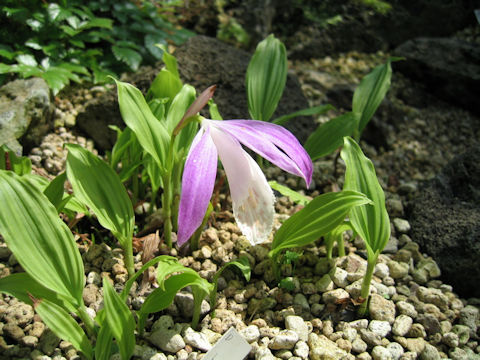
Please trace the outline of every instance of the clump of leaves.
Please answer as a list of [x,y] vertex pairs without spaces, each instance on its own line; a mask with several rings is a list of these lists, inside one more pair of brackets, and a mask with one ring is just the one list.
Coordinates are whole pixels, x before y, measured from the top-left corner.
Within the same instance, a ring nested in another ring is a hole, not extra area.
[[79,82],[86,79],[95,83],[104,82],[108,75],[115,75],[127,71],[136,71],[141,64],[149,64],[161,59],[163,51],[155,45],[160,44],[166,45],[168,41],[177,44],[184,42],[193,33],[178,29],[166,19],[161,7],[157,7],[155,2],[145,1],[138,4],[128,1],[99,0],[86,3],[78,0],[65,0],[57,3],[5,0],[0,7],[0,84],[10,74],[16,74],[25,78],[36,76],[44,78],[55,94],[72,81]]

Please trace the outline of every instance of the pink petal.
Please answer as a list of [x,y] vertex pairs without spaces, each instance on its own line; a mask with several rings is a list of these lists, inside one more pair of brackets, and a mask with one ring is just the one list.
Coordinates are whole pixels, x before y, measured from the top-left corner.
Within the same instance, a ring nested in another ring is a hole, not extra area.
[[267,241],[272,229],[274,212],[274,197],[273,192],[268,184],[264,175],[257,164],[243,149],[240,144],[234,137],[218,128],[211,127],[211,135],[217,149],[228,179],[232,200],[235,219],[242,232],[250,242],[253,245]]
[[179,209],[177,241],[180,246],[184,244],[201,224],[207,209],[213,190],[217,168],[217,151],[210,135],[209,129],[202,127],[198,134],[194,138],[187,157],[182,178],[182,190]]
[[253,120],[231,120],[221,121],[207,120],[214,126],[220,128],[234,137],[243,144],[248,147],[279,167],[286,171],[304,178],[308,187],[312,179],[313,165],[310,157],[293,134],[279,125],[261,121]]

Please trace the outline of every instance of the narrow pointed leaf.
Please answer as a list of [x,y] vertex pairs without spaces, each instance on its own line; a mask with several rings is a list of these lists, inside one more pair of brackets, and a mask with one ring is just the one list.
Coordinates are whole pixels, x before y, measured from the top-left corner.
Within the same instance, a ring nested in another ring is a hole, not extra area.
[[327,105],[323,105],[314,107],[307,108],[279,117],[272,121],[274,123],[278,125],[282,125],[282,126],[290,120],[296,117],[302,116],[306,116],[319,115],[324,113],[330,110],[335,109],[332,105],[328,104]]
[[112,332],[110,328],[106,323],[100,329],[96,340],[95,347],[95,360],[109,360],[112,352],[112,348],[113,336]]
[[66,173],[62,171],[62,173],[53,179],[44,191],[44,193],[57,210],[59,212],[65,203],[63,202],[64,190],[64,185],[66,178]]
[[166,69],[162,69],[157,75],[151,85],[147,94],[147,99],[157,99],[168,98],[170,103],[176,95],[182,88],[182,84],[181,80],[170,71]]
[[195,99],[196,93],[195,89],[191,85],[186,84],[182,88],[176,95],[171,104],[167,115],[166,120],[165,126],[169,134],[171,134],[176,126],[178,125],[187,110],[192,103]]
[[60,338],[69,342],[78,350],[79,350],[89,359],[93,359],[93,353],[91,345],[86,334],[78,324],[71,316],[68,312],[56,304],[45,299],[38,302],[35,306],[35,310],[40,316],[45,324]]
[[390,87],[392,71],[390,62],[400,60],[400,58],[389,58],[386,64],[379,65],[370,73],[364,77],[354,93],[352,107],[353,111],[358,118],[358,132],[361,133],[374,114],[380,104],[383,100]]
[[110,230],[119,241],[124,249],[131,243],[133,233],[134,219],[132,204],[123,185],[118,176],[106,163],[90,152],[78,145],[70,144],[66,146],[68,150],[67,161],[67,175],[74,191],[75,196],[86,205],[94,212],[102,226]]
[[9,171],[0,170],[0,229],[0,233],[20,264],[31,277],[44,286],[62,296],[77,307],[82,303],[82,294],[84,283],[84,270],[82,260],[71,232],[59,217],[55,208],[41,191],[30,183],[27,177],[21,177]]
[[133,315],[120,295],[116,293],[113,287],[110,283],[108,279],[104,278],[103,283],[104,296],[105,316],[106,322],[110,329],[117,342],[122,359],[127,360],[131,357],[135,346],[135,337],[134,333],[135,327],[135,322]]
[[281,41],[277,39],[271,34],[266,39],[259,43],[247,69],[246,80],[248,107],[251,118],[259,120],[269,121],[275,110],[282,95],[286,83],[287,73],[287,57],[285,47]]
[[331,153],[343,145],[343,137],[352,135],[356,129],[357,125],[355,117],[353,113],[347,113],[332,119],[321,125],[309,136],[305,144],[305,149],[311,157],[313,161]]
[[270,181],[268,182],[272,189],[277,191],[284,196],[288,196],[291,201],[301,205],[307,205],[310,201],[310,199],[286,186],[280,184],[275,181]]
[[147,152],[151,155],[163,170],[165,166],[165,160],[170,140],[170,136],[164,126],[153,114],[150,109],[141,92],[133,86],[124,82],[116,81],[118,92],[120,111],[124,120],[128,127],[132,129],[143,148]]
[[269,255],[272,257],[282,250],[306,245],[318,239],[331,231],[343,222],[345,218],[351,209],[357,206],[369,204],[370,200],[364,195],[355,191],[342,191],[323,194],[315,198],[307,204],[304,208],[287,219],[280,228],[275,235]]
[[362,192],[372,200],[373,205],[361,206],[352,209],[349,215],[351,224],[355,230],[366,243],[368,248],[372,250],[373,253],[382,251],[389,239],[390,235],[390,226],[389,217],[385,205],[385,198],[384,193],[378,181],[373,164],[363,153],[358,145],[352,138],[346,137],[342,151],[341,156],[346,165],[344,189],[349,190]]

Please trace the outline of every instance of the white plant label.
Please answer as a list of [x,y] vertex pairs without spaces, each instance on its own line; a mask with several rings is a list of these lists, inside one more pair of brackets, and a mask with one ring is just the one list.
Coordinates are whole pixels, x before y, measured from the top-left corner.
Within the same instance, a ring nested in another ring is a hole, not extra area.
[[248,355],[251,350],[251,345],[234,329],[236,328],[231,327],[203,358],[203,360],[222,360],[226,359],[233,360],[242,360]]

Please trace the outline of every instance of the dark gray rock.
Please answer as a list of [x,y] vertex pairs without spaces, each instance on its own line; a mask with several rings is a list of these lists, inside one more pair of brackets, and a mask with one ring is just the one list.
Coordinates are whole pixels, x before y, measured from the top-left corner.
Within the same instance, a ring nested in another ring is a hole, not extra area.
[[448,164],[438,176],[425,184],[420,190],[417,197],[413,200],[409,218],[412,227],[411,234],[412,239],[418,243],[423,251],[432,256],[437,263],[441,270],[443,280],[453,286],[455,291],[466,297],[480,297],[480,269],[478,265],[478,259],[480,255],[480,199],[480,145],[475,145],[462,155],[456,157],[452,162]]
[[[216,84],[217,88],[214,98],[224,119],[249,119],[245,86],[245,74],[251,55],[246,52],[213,38],[202,36],[197,36],[190,39],[176,50],[175,55],[177,59],[181,77],[183,81],[195,87],[199,93],[211,85]],[[115,134],[107,125],[116,125],[122,128],[124,124],[119,111],[116,91],[111,91],[91,100],[86,105],[84,111],[77,116],[77,126],[85,133],[94,140],[98,149],[103,150],[110,150],[116,140]],[[301,90],[298,80],[293,76],[289,74],[283,97],[280,102],[273,118],[308,107],[308,103]],[[133,84],[145,93],[163,65],[159,64],[155,67],[144,67],[132,75],[122,80]],[[306,140],[311,131],[313,124],[311,117],[302,117],[291,120],[286,127],[291,131],[302,141]]]
[[26,151],[39,144],[42,138],[53,126],[53,116],[55,107],[52,101],[50,90],[48,86],[44,80],[40,78],[31,78],[24,80],[16,80],[8,83],[0,88],[0,145],[6,144],[7,146],[18,154],[22,154],[22,144]]
[[480,113],[478,106],[478,89],[480,89],[480,50],[479,45],[453,38],[417,38],[408,41],[395,49],[394,54],[398,56],[403,56],[407,60],[397,62],[392,65],[395,71],[400,71],[410,78],[422,83],[428,92],[446,101],[458,105],[478,114]]

